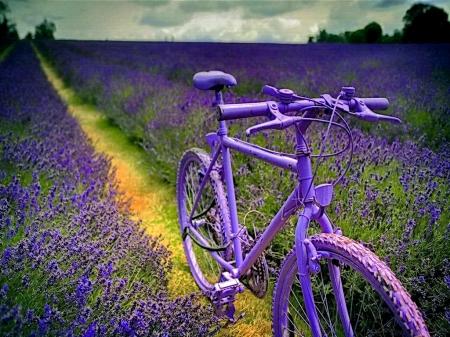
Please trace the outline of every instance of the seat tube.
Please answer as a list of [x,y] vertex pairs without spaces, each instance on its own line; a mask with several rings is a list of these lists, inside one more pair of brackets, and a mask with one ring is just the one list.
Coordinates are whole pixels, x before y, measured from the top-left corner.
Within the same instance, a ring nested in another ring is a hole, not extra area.
[[[230,216],[233,245],[236,264],[236,268],[240,267],[243,261],[241,241],[238,235],[239,229],[239,223],[237,211],[235,194],[232,170],[230,149],[224,145],[222,145],[222,158],[224,178],[227,191],[227,197],[229,205]],[[225,121],[221,121],[219,129],[218,134],[221,138],[227,136],[227,129]]]
[[[227,191],[227,197],[229,206],[232,238],[227,238],[233,240],[233,245],[236,264],[236,268],[240,267],[243,261],[241,241],[237,235],[239,231],[239,222],[237,212],[236,202],[232,170],[230,149],[222,144],[221,150],[222,152],[222,159],[224,178]],[[220,121],[219,125],[218,136],[222,139],[223,137],[227,136],[228,132],[227,126],[225,121]],[[215,93],[215,105],[223,104],[223,97],[221,91],[217,90]]]

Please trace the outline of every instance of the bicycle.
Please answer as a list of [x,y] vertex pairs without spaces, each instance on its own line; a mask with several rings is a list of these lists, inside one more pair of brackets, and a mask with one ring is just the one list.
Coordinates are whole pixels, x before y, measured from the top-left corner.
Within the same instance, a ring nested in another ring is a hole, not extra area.
[[[197,148],[186,151],[179,164],[177,175],[177,196],[179,219],[184,249],[191,272],[199,288],[210,298],[218,313],[232,322],[236,322],[234,302],[237,294],[248,288],[260,298],[267,292],[268,271],[263,252],[290,217],[298,212],[294,246],[281,265],[273,296],[273,334],[278,337],[311,335],[315,337],[330,336],[430,336],[418,307],[387,265],[371,251],[359,243],[342,235],[341,229],[334,227],[325,210],[332,200],[333,183],[314,185],[318,164],[313,172],[311,157],[322,158],[342,153],[323,154],[323,150],[331,126],[338,127],[346,132],[349,141],[344,149],[350,151],[349,163],[341,178],[350,166],[353,145],[350,128],[341,112],[368,121],[385,121],[401,123],[397,117],[378,114],[373,111],[386,109],[390,103],[384,98],[357,98],[353,87],[343,87],[336,99],[326,93],[319,98],[302,97],[287,89],[279,89],[267,85],[263,87],[263,93],[272,96],[275,100],[253,103],[223,104],[222,89],[238,84],[233,76],[219,71],[195,73],[193,80],[195,88],[215,91],[214,105],[219,123],[218,132],[206,134],[206,140],[211,149],[211,155]],[[256,241],[238,220],[230,150],[234,150],[295,173],[297,177],[297,184],[293,191]],[[228,136],[226,121],[252,117],[267,117],[269,120],[246,129],[247,137],[263,130],[283,130],[291,127],[295,129],[295,154],[279,153],[236,138]],[[304,134],[313,122],[326,123],[327,129],[318,155],[312,155]],[[319,224],[322,233],[309,236],[308,229],[312,220]],[[329,120],[318,118],[317,111],[332,113]],[[340,121],[334,121],[335,115]]]

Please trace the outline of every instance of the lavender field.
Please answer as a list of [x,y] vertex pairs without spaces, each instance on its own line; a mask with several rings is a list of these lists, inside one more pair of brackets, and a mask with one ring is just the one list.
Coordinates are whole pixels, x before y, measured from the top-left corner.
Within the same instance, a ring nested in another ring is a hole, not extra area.
[[38,60],[29,44],[18,44],[0,67],[0,312],[0,336],[187,336],[205,336],[216,331],[216,320],[211,313],[211,308],[199,305],[195,295],[171,299],[167,287],[167,280],[172,268],[169,251],[161,244],[159,239],[146,235],[137,223],[130,219],[126,204],[119,200],[109,160],[95,153],[74,118],[70,117],[65,106],[47,81]]
[[[315,97],[322,93],[336,94],[342,85],[354,85],[359,96],[389,97],[392,108],[387,112],[401,118],[406,122],[400,126],[354,123],[355,154],[352,168],[335,195],[331,210],[335,222],[349,236],[363,241],[388,261],[424,312],[435,336],[444,336],[450,325],[449,291],[450,265],[448,258],[450,153],[448,147],[450,132],[449,104],[450,66],[448,45],[284,45],[171,43],[89,42],[67,42],[40,43],[39,47],[69,85],[76,89],[80,98],[97,106],[132,139],[145,149],[154,162],[154,171],[170,184],[174,184],[177,163],[183,151],[190,146],[206,146],[200,135],[214,130],[215,121],[210,109],[212,95],[194,89],[191,84],[192,75],[197,71],[219,69],[234,74],[238,81],[238,86],[224,95],[227,102],[241,102],[265,99],[259,92],[264,83],[293,89],[299,93]],[[252,209],[260,210],[246,217],[246,225],[251,229],[264,227],[291,188],[292,177],[258,162],[236,155],[234,160],[239,208],[241,219]],[[293,229],[291,225],[272,245],[268,254],[273,274],[277,271],[280,261],[291,246]],[[252,138],[257,144],[291,152],[292,135],[273,132]],[[320,170],[320,180],[325,181],[336,176],[345,165],[347,157],[329,161]],[[239,137],[243,137],[243,130],[256,121],[233,122],[230,130]],[[322,130],[316,128],[309,133],[313,143],[317,145]],[[332,138],[332,146],[337,147],[343,142],[342,135],[335,133]],[[270,181],[269,186],[261,181]]]
[[[133,141],[146,150],[152,161],[152,172],[171,185],[175,184],[176,167],[182,153],[191,146],[207,147],[202,135],[215,130],[215,116],[210,109],[213,95],[193,89],[191,77],[197,71],[219,69],[235,75],[239,85],[225,94],[225,102],[243,102],[270,99],[260,94],[261,85],[268,84],[290,88],[301,94],[316,97],[323,93],[337,94],[342,86],[354,85],[360,97],[388,97],[392,106],[387,112],[403,119],[405,123],[399,126],[352,121],[355,150],[352,168],[337,189],[329,212],[334,222],[347,236],[362,241],[388,262],[423,311],[433,336],[445,336],[450,327],[450,266],[448,242],[450,233],[450,150],[450,72],[450,45],[301,45],[52,41],[35,43],[37,47],[70,87],[75,89],[80,100],[96,106]],[[29,45],[18,45],[0,67],[0,264],[0,335],[51,335],[63,331],[62,335],[122,335],[201,336],[214,331],[217,323],[208,308],[198,305],[195,296],[170,300],[167,293],[167,275],[171,273],[170,252],[156,239],[145,235],[129,217],[126,208],[118,202],[108,160],[95,154],[65,107],[49,86]],[[292,189],[293,177],[257,161],[237,155],[233,157],[240,218],[255,236]],[[290,225],[274,242],[267,253],[272,275],[276,275],[281,259],[291,249],[294,227]],[[289,133],[271,132],[252,137],[250,141],[277,150],[292,151],[293,135]],[[344,156],[324,162],[319,171],[319,181],[324,182],[337,177],[349,159]],[[231,133],[245,140],[244,130],[258,120],[231,122]],[[316,127],[309,132],[313,148],[317,149],[324,129]],[[330,147],[342,148],[344,135],[332,132]],[[181,303],[186,303],[192,310],[182,311]]]

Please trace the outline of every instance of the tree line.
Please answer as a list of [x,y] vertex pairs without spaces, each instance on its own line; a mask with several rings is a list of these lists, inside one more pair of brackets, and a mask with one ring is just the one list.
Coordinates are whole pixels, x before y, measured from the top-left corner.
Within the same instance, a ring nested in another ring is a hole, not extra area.
[[395,30],[392,35],[383,34],[382,28],[380,24],[376,22],[371,22],[363,28],[353,31],[347,31],[339,34],[329,33],[324,29],[321,29],[316,36],[310,36],[308,42],[329,43],[446,43],[450,42],[450,23],[448,20],[448,14],[442,9],[430,4],[416,3],[411,6],[406,12],[403,17],[404,26],[402,30]]
[[[0,50],[1,50],[10,44],[20,39],[17,31],[15,23],[9,18],[8,19],[8,14],[10,11],[9,7],[6,2],[0,0],[0,15],[1,19],[0,26]],[[42,23],[38,24],[35,28],[34,34],[30,32],[26,33],[25,39],[35,39],[39,40],[46,39],[54,39],[54,34],[56,30],[56,27],[54,23],[46,19],[44,19]]]

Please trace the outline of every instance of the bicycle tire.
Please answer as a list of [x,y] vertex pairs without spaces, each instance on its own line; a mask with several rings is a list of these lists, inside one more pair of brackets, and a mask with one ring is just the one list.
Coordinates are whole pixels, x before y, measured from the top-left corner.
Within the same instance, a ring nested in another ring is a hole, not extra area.
[[[195,213],[201,215],[194,220],[198,223],[205,222],[197,228],[203,236],[208,239],[211,246],[220,246],[224,245],[226,236],[224,225],[225,221],[229,217],[229,213],[222,181],[216,166],[210,174],[210,178],[206,184],[199,203],[200,212]],[[195,194],[191,191],[198,191],[201,180],[201,175],[206,173],[211,161],[210,156],[203,150],[196,148],[192,148],[184,153],[179,163],[177,174],[177,200],[179,221],[181,234],[183,235],[186,227],[192,225],[189,222],[190,211],[194,202]],[[211,257],[209,252],[196,244],[189,236],[185,236],[183,242],[184,250],[190,270],[197,284],[202,291],[207,295],[213,288],[215,283],[219,282],[222,271],[221,266]],[[220,255],[228,260],[231,249],[231,245]]]
[[[430,337],[429,333],[421,313],[416,305],[389,267],[372,252],[362,245],[346,237],[334,234],[326,234],[322,233],[309,238],[317,251],[321,261],[334,264],[338,261],[342,275],[342,282],[344,289],[344,293],[352,291],[351,304],[346,296],[347,307],[353,308],[353,297],[356,290],[346,284],[347,278],[354,271],[368,283],[373,290],[362,288],[364,292],[378,297],[374,304],[376,307],[378,299],[382,301],[378,312],[370,311],[381,318],[390,313],[392,322],[398,324],[391,330],[385,331],[383,326],[383,334],[367,327],[367,331],[354,331],[354,336],[395,336]],[[296,322],[300,322],[296,316],[301,316],[301,299],[298,303],[293,300],[298,300],[296,292],[301,290],[297,284],[298,280],[297,273],[297,262],[294,248],[284,260],[279,275],[274,291],[273,304],[273,332],[275,337],[300,336],[310,336],[307,320],[303,317],[303,326],[297,331],[294,326]],[[325,326],[321,322],[322,335],[327,336],[345,336],[338,326]],[[326,304],[330,296],[325,296],[315,303],[318,311],[325,308],[329,311],[333,311],[333,306]],[[371,308],[368,303],[359,303],[358,320],[363,307]],[[314,281],[321,281],[311,276],[316,302],[318,286],[314,287]],[[355,312],[349,310],[350,320],[353,327]],[[367,326],[377,325],[375,321],[366,320],[363,324]],[[324,322],[330,317],[325,312],[319,315]],[[335,323],[339,321],[337,312],[334,308]],[[321,265],[321,270],[328,270]]]

